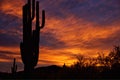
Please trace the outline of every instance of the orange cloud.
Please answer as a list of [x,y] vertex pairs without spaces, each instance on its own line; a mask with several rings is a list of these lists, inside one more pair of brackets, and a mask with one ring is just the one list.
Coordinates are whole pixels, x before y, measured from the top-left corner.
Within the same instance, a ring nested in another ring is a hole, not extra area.
[[[73,54],[82,54],[91,57],[96,57],[98,52],[104,52],[106,56],[109,53],[114,44],[111,44],[111,46],[107,46],[107,47],[103,49],[104,46],[108,45],[108,43],[100,43],[102,42],[98,40],[100,39],[107,40],[108,38],[112,38],[120,29],[119,24],[115,25],[117,24],[103,26],[101,25],[97,25],[94,23],[88,22],[81,19],[77,19],[73,16],[68,18],[67,18],[63,20],[59,20],[55,18],[52,18],[48,20],[47,19],[46,28],[41,32],[44,33],[48,31],[54,34],[55,37],[60,41],[64,42],[64,43],[68,46],[63,49],[62,48],[62,52],[58,49],[53,50],[50,48],[45,49],[42,49],[41,54],[42,55],[41,58],[48,60],[50,60],[48,59],[54,60],[58,62],[58,64],[60,63],[64,64],[63,63],[68,61],[68,63],[72,64],[75,60],[75,58],[68,60],[67,57],[68,59],[71,55],[64,55],[64,56],[60,53],[64,52],[66,54],[68,53]],[[60,56],[56,56],[55,53],[58,53],[59,55]],[[86,47],[89,45],[90,43],[90,47]],[[49,52],[44,52],[44,51],[48,51]],[[95,40],[95,44],[94,42]],[[42,47],[44,48],[44,46]],[[86,44],[87,43],[89,44]],[[55,55],[52,55],[53,54]]]
[[[53,46],[46,47],[45,45],[42,45],[40,48],[39,64],[53,64],[62,65],[65,63],[68,65],[71,65],[76,59],[72,57],[77,54],[82,54],[86,56],[95,57],[96,57],[98,52],[103,52],[106,54],[107,54],[114,44],[112,40],[110,41],[112,42],[106,43],[104,42],[105,40],[114,38],[114,35],[119,41],[119,37],[117,36],[115,36],[120,29],[120,25],[118,22],[117,24],[113,23],[112,25],[99,25],[93,22],[87,21],[86,20],[79,17],[80,18],[76,18],[74,15],[70,14],[69,13],[69,17],[65,17],[64,19],[58,19],[57,17],[53,16],[51,18],[50,14],[48,15],[46,15],[46,25],[44,29],[42,30],[41,31],[41,35],[46,36],[43,34],[48,32],[53,34],[53,37],[57,38],[54,40],[58,40],[61,42],[65,43],[65,45],[60,45],[60,47],[58,48],[52,48]],[[24,4],[24,0],[19,0],[15,2],[16,1],[8,0],[2,0],[4,1],[0,3],[0,10],[6,14],[10,14],[19,17],[21,20],[22,16],[22,7]],[[8,47],[6,47],[0,46],[0,50],[3,51],[7,51],[15,53],[11,56],[10,57],[11,59],[15,57],[16,58],[18,58],[18,61],[21,62],[20,55],[20,51],[19,46],[17,47],[12,47],[14,46]],[[5,31],[4,30],[0,30],[0,33],[8,33],[12,35],[16,35],[16,32],[20,38],[21,39],[22,32],[18,31],[15,29],[10,29],[10,32],[9,30]],[[46,42],[51,42],[51,44],[57,45],[56,42],[57,41],[53,41],[47,38]],[[1,62],[6,62],[9,60],[5,59],[0,59]],[[44,41],[41,41],[40,46],[41,44]],[[59,4],[58,2],[56,5],[56,7],[58,3]],[[65,12],[62,13],[66,14]],[[47,61],[50,61],[50,63],[48,62]],[[8,54],[5,55],[8,56]],[[106,46],[107,45],[109,46]],[[46,63],[45,62],[46,60]]]
[[13,1],[9,0],[2,0],[0,4],[1,6],[0,7],[1,11],[5,13],[5,14],[9,14],[17,16],[18,16],[20,19],[22,14],[22,10],[21,6],[23,6],[24,2],[24,0],[20,0],[16,1],[12,0]]
[[18,62],[21,62],[20,57],[20,53],[19,55],[20,52],[19,47],[4,47],[0,46],[0,53],[1,57],[0,62],[1,62],[5,61],[4,62],[8,61],[10,62],[14,59],[12,58],[16,58]]

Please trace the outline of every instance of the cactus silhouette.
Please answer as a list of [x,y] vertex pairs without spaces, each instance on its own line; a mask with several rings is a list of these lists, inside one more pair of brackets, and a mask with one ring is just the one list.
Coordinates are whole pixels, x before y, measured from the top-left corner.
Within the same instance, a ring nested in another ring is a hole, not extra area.
[[[44,27],[45,23],[45,12],[46,11],[42,10],[42,23],[40,26],[39,19],[39,2],[34,0],[30,1],[32,0],[28,0],[27,5],[26,3],[23,7],[23,42],[20,43],[21,57],[24,64],[24,70],[25,72],[29,72],[32,71],[37,64],[39,55],[39,43],[40,29],[42,29]],[[32,24],[35,17],[36,17],[36,24],[35,30],[32,30]],[[36,12],[36,16],[35,15]]]
[[11,68],[11,73],[14,75],[17,71],[16,59],[14,57],[13,66]]

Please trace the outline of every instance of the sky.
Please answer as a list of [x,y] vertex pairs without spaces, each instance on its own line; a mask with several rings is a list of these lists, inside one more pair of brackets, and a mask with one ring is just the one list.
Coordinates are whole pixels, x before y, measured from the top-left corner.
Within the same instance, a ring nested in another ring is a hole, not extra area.
[[[40,32],[40,44],[39,42],[40,48],[38,66],[57,65],[62,65],[64,64],[69,65],[73,64],[76,60],[75,55],[81,54],[87,57],[96,57],[98,53],[98,52],[103,53],[106,55],[112,50],[113,46],[118,45],[120,44],[120,35],[119,37],[120,31],[120,0],[38,0],[40,5],[40,14],[40,21],[41,19],[41,11],[44,9],[46,13],[46,21],[45,26]],[[20,42],[22,42],[22,9],[23,5],[28,1],[25,0],[0,0],[0,71],[10,72],[11,66],[12,66],[13,58],[16,58],[18,67],[18,70],[23,70],[23,64],[21,60],[20,51]]]

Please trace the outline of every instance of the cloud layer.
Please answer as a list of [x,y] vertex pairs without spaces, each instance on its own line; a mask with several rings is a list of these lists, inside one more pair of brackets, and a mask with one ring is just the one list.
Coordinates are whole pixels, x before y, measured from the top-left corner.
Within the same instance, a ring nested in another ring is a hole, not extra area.
[[[114,45],[119,45],[120,43],[120,35],[119,37],[120,31],[120,22],[119,24],[120,18],[120,9],[119,11],[120,5],[120,1],[118,0],[66,0],[39,0],[40,4],[40,20],[41,18],[41,9],[45,9],[46,13],[46,23],[45,27],[42,31],[41,29],[40,40],[40,51],[39,66],[52,65],[50,64],[62,65],[65,63],[68,65],[72,64],[75,60],[76,59],[72,57],[76,54],[82,54],[86,56],[94,57],[96,56],[98,52],[103,52],[106,54],[111,50]],[[22,40],[22,6],[28,1],[24,0],[17,0],[19,1],[13,0],[0,0],[0,63],[6,65],[5,63],[11,63],[14,57],[18,59],[19,66],[21,65],[21,61],[20,54],[19,44]]]

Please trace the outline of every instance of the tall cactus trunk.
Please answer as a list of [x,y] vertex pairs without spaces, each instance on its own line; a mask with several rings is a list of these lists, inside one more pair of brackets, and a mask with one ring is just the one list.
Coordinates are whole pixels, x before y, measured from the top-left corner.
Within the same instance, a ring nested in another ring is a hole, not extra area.
[[[45,21],[45,12],[43,9],[42,14],[42,23],[40,27],[39,24],[40,26],[39,19],[39,3],[37,0],[36,5],[36,10],[35,7],[35,0],[32,0],[32,2],[31,4],[31,0],[28,0],[28,3],[23,6],[23,42],[20,43],[21,57],[24,64],[24,70],[25,72],[29,72],[33,71],[34,68],[37,64],[39,56],[39,43],[40,29],[42,29],[44,27]],[[35,10],[36,12],[36,26],[35,30],[32,30],[32,21],[34,20],[35,16]]]

